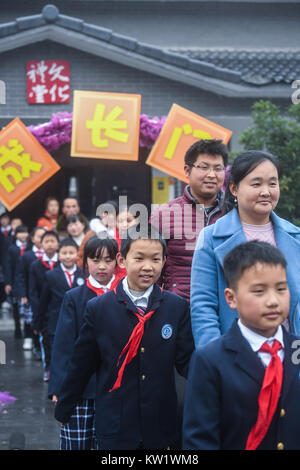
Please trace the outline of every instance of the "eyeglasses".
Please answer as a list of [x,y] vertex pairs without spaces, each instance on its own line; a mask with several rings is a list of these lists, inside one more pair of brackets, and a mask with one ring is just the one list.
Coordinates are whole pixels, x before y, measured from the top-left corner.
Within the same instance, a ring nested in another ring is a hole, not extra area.
[[215,173],[220,173],[225,171],[225,167],[224,167],[220,165],[213,167],[206,165],[199,165],[191,164],[190,166],[195,168],[201,172],[206,173],[210,173],[208,172],[212,171]]

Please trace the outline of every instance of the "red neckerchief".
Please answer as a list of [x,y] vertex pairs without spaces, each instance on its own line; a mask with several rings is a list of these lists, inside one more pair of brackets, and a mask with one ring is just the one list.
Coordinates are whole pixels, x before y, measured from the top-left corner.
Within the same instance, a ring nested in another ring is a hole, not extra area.
[[53,262],[52,265],[48,265],[50,264],[42,259],[40,259],[40,260],[44,266],[48,269],[52,270],[56,264],[56,262]]
[[[93,287],[89,280],[89,278],[86,278],[86,283],[88,288],[95,292],[97,295],[98,296],[103,294],[106,292],[101,288]],[[119,277],[115,275],[115,278],[112,283],[108,291],[113,290],[114,290],[118,283],[119,283],[120,279]]]
[[283,378],[283,365],[278,353],[282,346],[279,341],[275,340],[271,347],[266,341],[259,350],[261,351],[270,353],[272,357],[268,367],[266,368],[262,386],[259,394],[258,401],[259,407],[257,421],[249,433],[246,445],[246,450],[255,450],[259,445],[265,436],[268,430],[276,410],[281,390]]
[[[156,312],[153,310],[144,315],[144,311],[141,310],[137,307],[138,312],[133,312],[136,316],[138,320],[138,323],[133,330],[131,335],[127,343],[123,349],[119,357],[117,365],[118,367],[122,356],[127,352],[126,356],[119,370],[117,379],[112,387],[108,392],[115,390],[121,386],[122,379],[125,367],[129,364],[136,355],[141,341],[144,333],[144,325],[147,320]],[[114,289],[115,294],[117,289]],[[163,290],[161,287],[161,291]]]
[[66,275],[67,275],[68,279],[68,281],[70,288],[72,288],[73,282],[73,278],[75,275],[75,271],[72,273],[71,273],[67,270],[63,270]]

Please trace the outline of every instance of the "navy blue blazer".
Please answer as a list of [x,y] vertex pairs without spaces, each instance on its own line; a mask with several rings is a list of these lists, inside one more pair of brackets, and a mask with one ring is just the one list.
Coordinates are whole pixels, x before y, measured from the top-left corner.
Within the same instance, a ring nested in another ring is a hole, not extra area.
[[[42,260],[37,259],[37,260],[33,262],[30,266],[29,273],[29,290],[28,292],[29,296],[29,300],[33,313],[33,322],[38,313],[39,303],[46,272],[50,269],[45,266],[41,261]],[[56,262],[53,269],[57,266]]]
[[17,292],[16,277],[17,265],[20,257],[20,249],[16,244],[12,244],[8,247],[7,256],[7,257],[4,269],[4,279],[5,285],[11,285],[12,287],[12,295],[17,298]]
[[[79,335],[80,328],[81,328],[86,307],[88,301],[97,296],[95,292],[90,289],[85,284],[80,287],[74,288],[65,293],[59,314],[51,355],[50,376],[48,391],[49,399],[54,395],[59,396],[61,387],[73,354],[75,343]],[[96,395],[96,376],[94,373],[83,393],[82,398],[87,399],[94,399]]]
[[24,252],[23,256],[19,258],[16,271],[16,288],[18,293],[18,297],[20,298],[29,296],[29,270],[32,263],[38,259],[34,252],[30,248]]
[[[236,319],[227,333],[196,350],[192,357],[186,389],[183,425],[183,450],[241,450],[245,449],[248,436],[257,419],[258,411],[258,397],[264,377],[265,367],[258,356],[251,348],[247,340],[243,337]],[[283,327],[284,353],[284,374],[281,394],[276,412],[266,435],[258,448],[260,450],[271,450],[279,448],[300,450],[300,376],[300,357],[295,348],[300,348],[300,341],[298,337],[286,332]]]
[[62,386],[55,410],[55,418],[64,424],[69,421],[75,404],[79,400],[90,377],[96,370],[97,376],[96,409],[96,434],[101,449],[137,449],[141,442],[146,449],[166,449],[177,438],[177,400],[174,373],[174,365],[181,375],[186,376],[190,357],[194,348],[188,304],[184,299],[168,291],[161,291],[158,285],[154,285],[153,291],[149,299],[147,311],[156,310],[151,318],[146,322],[143,336],[137,354],[125,369],[121,387],[109,393],[118,375],[118,358],[138,321],[135,314],[136,308],[124,291],[120,280],[115,292],[111,291],[88,302],[86,313],[67,376]]
[[[41,331],[46,321],[48,334],[54,335],[55,333],[58,317],[64,294],[71,289],[68,283],[64,273],[59,262],[59,264],[53,269],[45,273],[45,279],[43,284],[41,296],[39,301],[38,312],[34,319],[34,329]],[[72,284],[72,288],[84,283],[85,282],[83,278],[82,269],[77,266]]]

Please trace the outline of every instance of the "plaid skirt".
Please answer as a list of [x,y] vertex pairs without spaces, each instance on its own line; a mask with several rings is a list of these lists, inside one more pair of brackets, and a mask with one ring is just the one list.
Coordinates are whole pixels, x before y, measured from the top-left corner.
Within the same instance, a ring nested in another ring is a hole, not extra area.
[[60,435],[60,450],[98,450],[98,448],[95,431],[95,399],[82,399],[77,403],[75,412],[71,417],[69,421],[65,426],[61,426]]
[[19,312],[20,316],[24,318],[24,322],[27,324],[31,324],[32,322],[33,314],[32,309],[29,303],[28,302],[24,304],[20,300],[18,304],[19,306]]

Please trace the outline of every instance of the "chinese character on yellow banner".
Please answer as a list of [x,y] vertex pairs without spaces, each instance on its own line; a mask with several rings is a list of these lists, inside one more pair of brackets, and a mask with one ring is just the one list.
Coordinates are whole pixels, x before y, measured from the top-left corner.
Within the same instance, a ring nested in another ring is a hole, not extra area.
[[202,139],[221,139],[227,145],[233,132],[225,128],[177,105],[173,104],[166,121],[148,157],[146,163],[168,174],[185,182],[189,182],[184,173],[184,157],[187,150],[195,141]]
[[34,137],[22,122],[17,117],[5,127],[0,133],[0,199],[8,210],[12,210],[16,206],[25,199],[56,172],[60,169],[60,167]]
[[139,146],[139,129],[141,96],[137,95],[113,93],[82,91],[76,90],[74,93],[73,116],[71,152],[71,157],[81,157],[111,159],[130,160],[138,160]]

